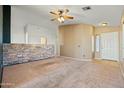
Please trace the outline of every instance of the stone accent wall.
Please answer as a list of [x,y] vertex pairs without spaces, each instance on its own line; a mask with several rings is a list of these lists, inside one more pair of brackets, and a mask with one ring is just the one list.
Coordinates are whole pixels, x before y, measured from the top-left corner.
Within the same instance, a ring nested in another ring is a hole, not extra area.
[[21,63],[29,62],[37,60],[45,59],[46,58],[53,57],[55,56],[54,49],[54,45],[48,45],[42,46],[44,45],[25,44],[3,44],[3,64],[4,66],[9,65],[11,65]]

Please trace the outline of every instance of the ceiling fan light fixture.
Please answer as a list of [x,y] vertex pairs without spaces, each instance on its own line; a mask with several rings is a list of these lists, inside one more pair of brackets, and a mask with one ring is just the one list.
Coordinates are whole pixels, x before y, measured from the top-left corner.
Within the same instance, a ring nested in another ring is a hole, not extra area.
[[60,20],[65,21],[63,17],[60,18],[62,19]]
[[61,22],[62,22],[61,18],[59,16],[58,21]]
[[56,16],[57,17],[51,20],[52,21],[56,20],[59,21],[60,23],[64,23],[64,21],[69,19],[73,19],[75,17],[67,15],[67,13],[70,11],[67,9],[58,9],[58,10],[54,12],[52,11],[50,12],[51,14]]
[[64,22],[65,21],[63,17],[59,17],[58,20],[60,23]]

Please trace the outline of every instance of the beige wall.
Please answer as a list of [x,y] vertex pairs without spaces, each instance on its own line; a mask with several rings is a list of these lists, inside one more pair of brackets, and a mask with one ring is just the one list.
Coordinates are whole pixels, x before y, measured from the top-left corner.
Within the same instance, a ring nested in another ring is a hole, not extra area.
[[109,27],[95,27],[95,34],[99,34],[107,32],[113,32],[120,31],[120,27],[119,26],[115,27],[107,26]]
[[59,28],[60,34],[60,55],[63,56],[71,57],[75,58],[86,59],[91,59],[92,57],[92,40],[93,30],[93,26],[84,24],[75,24],[73,25],[60,26]]
[[[114,32],[120,32],[120,27],[119,26],[115,27],[111,27],[109,26],[107,27],[95,27],[95,31],[93,32],[95,32],[95,36],[98,35],[102,34],[101,33]],[[100,59],[100,52],[95,52],[95,57],[96,59]]]
[[42,16],[38,14],[35,14],[32,10],[32,12],[27,9],[22,8],[18,6],[11,6],[11,43],[20,43],[25,44],[26,42],[26,30],[28,33],[28,41],[29,41],[28,43],[34,44],[38,44],[42,43],[40,41],[41,37],[46,37],[47,39],[47,44],[54,44],[55,48],[55,51],[56,55],[59,55],[58,40],[58,26],[56,25],[52,25],[52,22],[48,22],[44,19],[45,20],[41,19]]
[[[99,59],[100,57],[100,52],[95,52],[95,54],[92,50],[92,45],[93,47],[92,40],[92,36],[100,35],[101,33],[112,32],[120,32],[120,30],[121,30],[119,26],[115,27],[93,27],[92,25],[80,24],[73,24],[75,25],[70,25],[60,26],[59,29],[60,45],[60,55],[63,56],[78,58],[85,59],[90,59],[94,56]],[[95,49],[95,45],[94,43],[94,47]]]

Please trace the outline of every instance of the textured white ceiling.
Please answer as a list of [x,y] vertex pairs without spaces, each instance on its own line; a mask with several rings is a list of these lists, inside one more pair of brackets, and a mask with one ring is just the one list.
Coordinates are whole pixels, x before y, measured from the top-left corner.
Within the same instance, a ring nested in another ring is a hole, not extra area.
[[[97,26],[100,24],[98,23],[104,22],[108,22],[109,24],[109,26],[118,26],[120,23],[121,17],[124,7],[124,5],[96,5],[92,6],[94,5],[89,5],[91,8],[91,10],[85,11],[82,10],[82,7],[86,7],[83,5],[59,5],[61,6],[57,5],[58,6],[54,5],[36,5],[38,6],[34,5],[33,6],[27,5],[29,6],[19,6],[17,7],[21,7],[29,10],[35,13],[36,14],[38,14],[42,17],[40,18],[49,22],[52,22],[54,26],[55,25],[59,25],[72,24],[82,23],[91,24]],[[51,21],[49,20],[54,17],[49,13],[51,10],[58,9],[64,9],[66,8],[70,10],[69,15],[70,15],[74,16],[74,20],[68,20],[66,21],[62,24],[61,24],[57,22]]]

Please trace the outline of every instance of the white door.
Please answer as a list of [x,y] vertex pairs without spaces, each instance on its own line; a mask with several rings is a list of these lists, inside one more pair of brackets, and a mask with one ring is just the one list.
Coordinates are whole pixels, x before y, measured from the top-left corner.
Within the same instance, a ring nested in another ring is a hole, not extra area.
[[118,61],[119,59],[119,45],[118,32],[111,32],[107,33],[102,33],[101,36],[101,58],[103,59],[114,60]]

